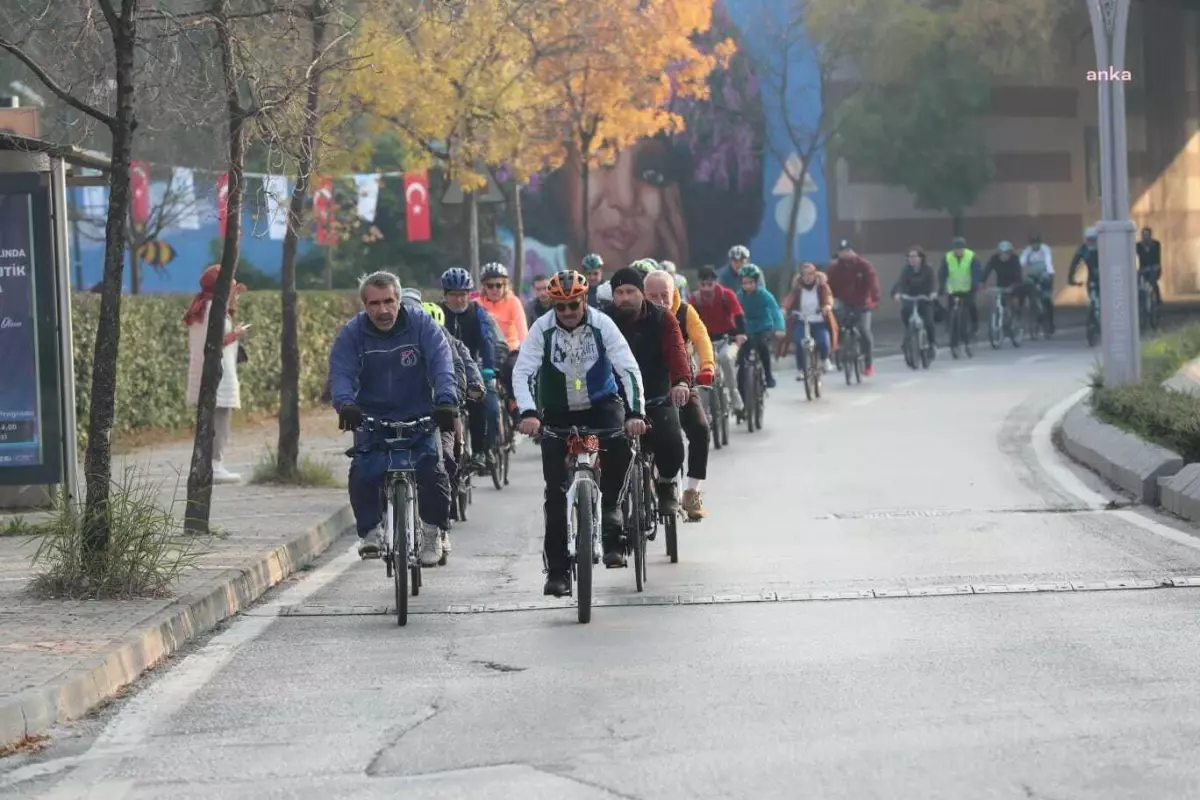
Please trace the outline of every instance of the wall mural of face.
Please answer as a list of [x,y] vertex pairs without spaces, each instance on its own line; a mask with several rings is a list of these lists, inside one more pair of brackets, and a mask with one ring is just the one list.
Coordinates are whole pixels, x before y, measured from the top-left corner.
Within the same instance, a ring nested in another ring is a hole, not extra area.
[[[523,196],[525,232],[532,249],[553,252],[564,268],[577,269],[583,256],[592,251],[601,255],[608,273],[641,258],[674,261],[681,270],[725,262],[730,245],[751,242],[762,226],[764,211],[763,159],[766,125],[759,85],[747,54],[736,54],[726,69],[714,72],[710,79],[710,96],[702,101],[677,101],[676,108],[686,122],[683,131],[645,139],[619,153],[610,165],[590,168],[586,196],[577,158],[552,173],[534,177]],[[727,38],[743,38],[719,4],[714,5],[714,29],[700,38],[700,47],[710,47]]]

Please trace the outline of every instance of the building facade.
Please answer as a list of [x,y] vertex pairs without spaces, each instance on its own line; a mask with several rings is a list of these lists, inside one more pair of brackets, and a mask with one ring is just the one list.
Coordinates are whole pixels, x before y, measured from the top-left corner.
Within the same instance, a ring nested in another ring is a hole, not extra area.
[[[1088,71],[1097,69],[1086,7],[1082,4],[1068,29],[1078,33],[1064,44],[1062,61],[1053,80],[1038,86],[1004,85],[993,89],[990,114],[981,121],[994,158],[994,180],[964,216],[964,236],[984,261],[1006,238],[1019,248],[1037,231],[1054,250],[1059,302],[1082,302],[1082,290],[1066,288],[1066,267],[1085,229],[1101,216],[1097,83],[1088,81]],[[1200,298],[1200,2],[1175,0],[1135,3],[1131,12],[1127,60],[1130,81],[1126,84],[1131,216],[1139,227],[1150,226],[1163,245],[1165,295],[1177,299]],[[840,158],[827,173],[830,240],[846,238],[875,265],[886,290],[903,265],[906,247],[923,245],[932,260],[941,258],[952,235],[952,221],[946,214],[917,210],[907,190],[883,185],[875,175]],[[844,79],[830,94],[845,93],[850,81]]]

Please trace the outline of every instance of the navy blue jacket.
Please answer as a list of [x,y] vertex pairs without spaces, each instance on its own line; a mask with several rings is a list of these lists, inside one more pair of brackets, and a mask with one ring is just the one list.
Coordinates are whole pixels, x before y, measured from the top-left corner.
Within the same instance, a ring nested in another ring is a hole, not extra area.
[[397,421],[406,421],[429,415],[435,405],[457,406],[456,376],[450,347],[435,321],[428,315],[402,306],[396,324],[390,331],[381,332],[371,324],[365,312],[360,312],[345,325],[336,338],[331,351],[330,366],[333,405],[336,410],[354,402],[367,416]]
[[495,351],[495,344],[488,312],[475,301],[471,301],[465,311],[461,313],[452,311],[445,302],[441,303],[445,316],[445,327],[450,334],[465,344],[472,357],[483,370],[496,370]]

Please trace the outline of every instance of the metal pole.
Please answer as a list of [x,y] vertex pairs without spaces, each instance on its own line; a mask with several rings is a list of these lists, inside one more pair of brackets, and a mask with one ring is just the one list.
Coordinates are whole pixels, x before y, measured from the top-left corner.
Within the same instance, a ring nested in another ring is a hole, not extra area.
[[[1140,352],[1136,273],[1134,265],[1134,224],[1129,218],[1129,203],[1124,85],[1118,80],[1101,80],[1098,84],[1103,219],[1097,226],[1100,267],[1102,333],[1104,382],[1109,387],[1137,382],[1140,377]],[[1096,53],[1098,72],[1123,72],[1130,0],[1087,0]]]
[[469,260],[470,274],[477,285],[480,280],[480,245],[479,234],[478,201],[477,192],[473,190],[468,196],[467,200],[469,208],[469,243],[470,249]]
[[61,385],[62,389],[61,405],[62,433],[64,465],[63,480],[68,503],[72,506],[77,504],[79,491],[78,474],[78,444],[71,294],[71,262],[68,244],[69,211],[67,202],[66,171],[64,162],[59,159],[50,159],[52,186],[51,188],[57,297]]

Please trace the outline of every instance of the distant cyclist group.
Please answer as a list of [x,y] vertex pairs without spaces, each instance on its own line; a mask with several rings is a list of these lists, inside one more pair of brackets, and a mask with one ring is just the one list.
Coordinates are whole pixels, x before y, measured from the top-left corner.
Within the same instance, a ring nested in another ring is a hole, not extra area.
[[[746,246],[734,245],[723,268],[702,267],[694,291],[672,263],[643,259],[618,269],[605,281],[605,266],[596,253],[583,258],[580,268],[534,279],[534,297],[526,306],[512,290],[507,267],[493,262],[480,268],[482,293],[467,270],[455,267],[441,274],[442,301],[429,303],[387,271],[367,276],[360,283],[361,312],[339,332],[330,355],[331,398],[342,429],[356,434],[348,485],[363,558],[389,557],[389,574],[412,574],[414,595],[420,586],[420,569],[446,564],[450,553],[452,520],[466,520],[471,476],[491,474],[497,489],[508,483],[507,462],[516,430],[540,442],[544,484],[544,594],[561,597],[572,593],[573,566],[580,557],[567,533],[575,523],[571,458],[597,454],[597,559],[610,568],[626,566],[631,547],[630,493],[636,465],[647,464],[647,502],[664,518],[700,521],[707,516],[702,497],[710,448],[728,444],[726,415],[761,427],[763,398],[776,384],[771,361],[794,345],[799,379],[832,370],[841,335],[852,339],[865,376],[873,375],[872,314],[880,302],[880,283],[874,267],[843,240],[826,270],[804,263],[781,304],[768,289]],[[954,238],[936,274],[921,247],[913,247],[891,294],[901,302],[901,320],[924,331],[932,361],[942,297],[950,303],[950,347],[969,342],[979,327],[976,293],[995,275],[997,292],[1015,317],[1031,308],[1048,336],[1055,330],[1051,292],[1055,273],[1049,248],[1034,234],[1019,256],[1005,240],[984,267],[962,238]],[[1069,268],[1069,282],[1084,264],[1090,294],[1100,292],[1096,232],[1089,229]],[[1157,298],[1161,250],[1147,228],[1137,249],[1144,280]],[[579,431],[609,432],[603,447]],[[680,499],[676,482],[686,469],[686,485]]]

